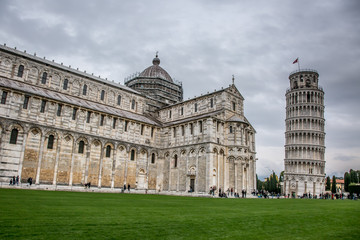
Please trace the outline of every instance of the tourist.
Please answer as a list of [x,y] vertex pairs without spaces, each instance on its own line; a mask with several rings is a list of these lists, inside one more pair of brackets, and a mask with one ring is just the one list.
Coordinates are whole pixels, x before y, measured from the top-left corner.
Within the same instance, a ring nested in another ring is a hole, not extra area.
[[16,184],[19,185],[19,174],[16,178]]
[[130,184],[128,184],[128,192],[130,192]]

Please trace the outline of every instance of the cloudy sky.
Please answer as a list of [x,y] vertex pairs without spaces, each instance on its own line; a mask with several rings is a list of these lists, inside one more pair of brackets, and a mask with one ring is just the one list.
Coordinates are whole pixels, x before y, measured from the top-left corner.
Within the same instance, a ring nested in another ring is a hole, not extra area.
[[37,55],[67,65],[122,83],[126,77],[151,65],[155,52],[159,51],[162,66],[174,79],[182,81],[184,89],[184,100],[228,86],[234,73],[236,86],[245,98],[245,114],[257,131],[257,172],[260,177],[268,176],[273,169],[277,174],[284,169],[285,93],[289,85],[288,74],[297,69],[297,65],[291,63],[299,56],[301,68],[316,69],[320,75],[319,83],[325,90],[326,146],[326,174],[341,176],[351,168],[360,169],[360,46],[360,1],[355,0],[309,1],[266,0],[260,1],[231,0],[227,1],[204,0],[194,1],[136,1],[115,1],[65,0],[59,1],[41,0],[0,0],[0,42]]

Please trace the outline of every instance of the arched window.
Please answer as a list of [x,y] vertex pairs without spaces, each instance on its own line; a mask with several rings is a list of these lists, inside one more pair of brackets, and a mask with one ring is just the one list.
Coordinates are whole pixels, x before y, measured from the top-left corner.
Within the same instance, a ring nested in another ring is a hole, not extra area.
[[17,129],[13,129],[11,132],[10,140],[10,144],[15,144],[17,143],[18,131]]
[[121,105],[121,95],[118,95],[117,101],[117,105]]
[[211,98],[210,101],[210,107],[213,108],[213,98]]
[[22,65],[20,65],[18,69],[18,74],[17,75],[18,77],[22,77],[23,76],[24,66]]
[[202,133],[203,129],[202,121],[199,121],[199,132]]
[[43,72],[41,83],[44,84],[46,84],[47,78],[47,72]]
[[48,139],[48,143],[47,148],[49,149],[53,149],[54,137],[53,135],[50,135]]
[[131,150],[130,160],[133,161],[135,160],[135,150],[133,150],[135,149]]
[[68,86],[68,79],[65,79],[63,85],[63,89],[66,90],[67,90]]
[[106,148],[106,157],[110,157],[111,153],[111,147],[109,144]]
[[105,97],[105,90],[102,90],[101,93],[101,100],[103,101]]
[[135,100],[134,99],[132,100],[131,109],[133,109],[134,111],[135,107]]
[[197,103],[195,103],[194,106],[194,111],[197,112]]
[[229,128],[229,132],[232,133],[233,131],[233,127],[231,125]]
[[6,101],[8,93],[9,92],[3,91],[1,99],[1,104],[6,104]]
[[232,110],[235,111],[236,109],[236,103],[234,102],[232,102]]
[[83,87],[83,95],[87,95],[87,86],[86,83]]
[[155,153],[152,153],[151,162],[153,165],[155,162]]
[[178,158],[176,154],[174,157],[174,167],[177,168],[178,162]]
[[84,145],[85,145],[84,141],[80,141],[79,144],[78,153],[82,153],[80,154],[84,153]]

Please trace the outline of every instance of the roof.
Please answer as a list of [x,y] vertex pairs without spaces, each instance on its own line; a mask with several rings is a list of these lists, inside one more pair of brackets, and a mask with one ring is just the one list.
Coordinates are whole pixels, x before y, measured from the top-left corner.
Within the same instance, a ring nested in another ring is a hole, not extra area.
[[233,116],[227,119],[227,122],[239,122],[248,124],[245,119],[244,119],[237,115],[233,115]]
[[124,118],[138,121],[149,124],[155,125],[159,125],[157,122],[145,116],[113,107],[99,103],[69,95],[40,87],[35,86],[1,77],[0,78],[0,86],[5,87],[24,92],[34,95],[39,96],[50,99],[77,106],[113,115]]
[[27,51],[22,52],[20,51],[6,46],[0,45],[0,49],[10,53],[18,55],[31,60],[45,64],[64,71],[70,72],[77,75],[105,84],[133,93],[140,95],[142,95],[142,94],[133,89],[119,83],[115,83],[115,82],[104,79],[99,76],[99,77],[95,76],[92,74],[86,73],[86,71],[83,72],[76,69],[71,68],[70,66],[68,67],[62,64],[57,63],[53,61],[47,60],[44,58],[37,57],[36,54],[32,55],[31,55],[25,52]]
[[344,184],[344,179],[336,179],[336,183],[339,184]]
[[205,118],[209,117],[213,117],[223,112],[224,110],[222,109],[211,112],[191,117],[188,117],[173,121],[163,124],[164,127],[172,126],[173,125],[182,124],[188,122],[194,121]]
[[160,60],[158,57],[158,55],[156,55],[156,56],[153,60],[153,65],[147,68],[143,71],[140,73],[139,77],[154,78],[160,78],[166,80],[170,82],[174,82],[173,81],[171,77],[163,68],[159,66],[160,62]]

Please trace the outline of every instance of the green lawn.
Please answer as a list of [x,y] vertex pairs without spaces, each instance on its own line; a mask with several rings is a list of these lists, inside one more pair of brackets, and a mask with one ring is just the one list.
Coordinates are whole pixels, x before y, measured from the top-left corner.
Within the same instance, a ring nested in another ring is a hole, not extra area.
[[342,200],[263,199],[221,199],[180,197],[153,195],[90,193],[61,192],[26,190],[0,189],[0,239],[170,239],[359,239],[360,231],[360,201]]

